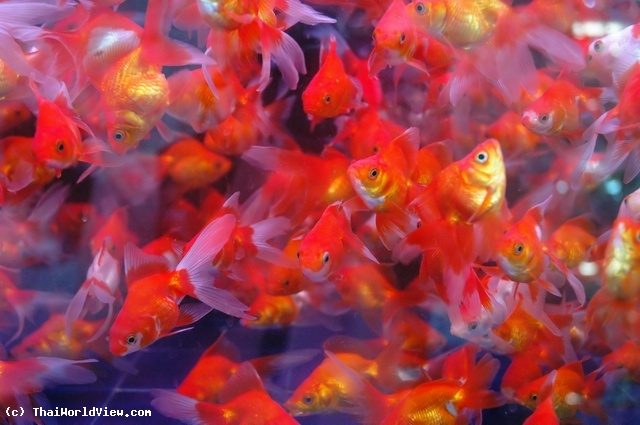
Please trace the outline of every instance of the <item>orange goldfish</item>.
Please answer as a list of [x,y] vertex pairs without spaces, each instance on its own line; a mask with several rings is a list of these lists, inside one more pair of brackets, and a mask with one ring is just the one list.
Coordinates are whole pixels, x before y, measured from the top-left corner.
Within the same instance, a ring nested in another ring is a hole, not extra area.
[[[171,75],[168,79],[170,94],[170,103],[166,114],[190,125],[196,133],[203,133],[228,118],[232,113],[237,101],[237,97],[245,90],[233,74],[223,75],[221,69],[214,67],[210,67],[205,70],[201,68],[193,70],[183,69]],[[208,72],[215,88],[214,93],[206,81],[204,72]]]
[[418,29],[406,12],[404,0],[393,0],[389,6],[386,12],[378,22],[373,33],[374,46],[369,58],[368,66],[371,74],[375,75],[388,66],[397,66],[407,63],[427,73],[425,66],[421,60],[414,58],[415,52],[421,53],[422,48],[421,41],[418,35]]
[[175,392],[164,390],[152,390],[154,399],[151,403],[156,409],[166,416],[184,421],[226,425],[261,424],[274,424],[293,425],[298,424],[280,405],[271,398],[264,388],[261,380],[256,371],[250,363],[243,363],[222,390],[220,404],[199,401]]
[[22,339],[20,343],[11,349],[12,356],[20,359],[29,357],[44,356],[78,360],[84,358],[92,352],[96,353],[101,356],[108,355],[106,340],[91,343],[86,342],[95,335],[101,326],[100,322],[89,322],[82,320],[75,321],[69,333],[65,329],[65,317],[60,314],[53,315],[38,329]]
[[351,229],[350,221],[342,204],[334,203],[326,208],[321,217],[315,225],[303,238],[298,251],[301,272],[310,280],[314,282],[321,282],[329,278],[332,274],[336,273],[341,265],[345,250],[345,244],[377,264],[376,259],[366,246],[356,236]]
[[539,135],[528,130],[521,122],[521,116],[511,110],[506,112],[485,130],[485,136],[497,139],[501,141],[501,146],[505,152],[505,156],[509,157],[521,154],[525,154],[531,152],[537,146],[541,139]]
[[321,65],[302,95],[303,109],[311,121],[311,130],[321,119],[334,118],[346,114],[358,105],[358,95],[362,90],[346,72],[342,60],[337,51],[337,40],[332,36],[329,42],[329,49],[321,60]]
[[223,177],[230,171],[232,164],[230,160],[223,156],[215,153],[206,148],[204,145],[195,139],[189,138],[185,138],[174,143],[165,151],[160,156],[160,163],[165,168],[166,172],[185,191],[204,187],[216,182]]
[[620,217],[615,220],[605,251],[603,268],[602,285],[612,297],[618,300],[630,300],[640,294],[640,276],[638,266],[640,259],[640,223],[628,217]]
[[388,249],[393,247],[397,241],[416,228],[418,220],[406,211],[405,207],[416,195],[417,189],[411,180],[411,176],[417,163],[419,139],[417,128],[410,128],[392,141],[374,155],[354,162],[349,167],[347,171],[353,187],[359,197],[370,210],[376,213],[376,225],[382,241]]
[[622,369],[626,369],[629,378],[636,382],[640,382],[640,343],[630,340],[620,347],[605,356],[602,360],[602,371],[611,373],[616,370]]
[[124,247],[127,242],[138,243],[138,236],[130,230],[128,226],[129,219],[126,208],[116,208],[106,220],[96,231],[91,238],[90,242],[91,252],[94,257],[102,250],[106,248],[110,255],[118,262],[122,262],[123,258]]
[[[203,312],[201,308],[188,303],[181,313],[178,304],[185,294],[204,302],[210,309],[215,308],[233,316],[249,318],[244,312],[247,307],[230,294],[213,286],[208,272],[212,260],[226,242],[232,230],[235,219],[232,215],[226,215],[208,224],[192,244],[190,249],[173,271],[167,270],[166,259],[139,258],[133,250],[125,260],[127,279],[130,283],[128,295],[109,332],[109,348],[112,354],[122,356],[139,350],[154,342],[159,338],[166,335],[175,327],[190,323],[200,318]],[[136,280],[134,274],[140,275],[144,270],[156,272]]]
[[551,253],[566,265],[570,269],[576,267],[584,260],[589,250],[596,242],[595,231],[595,224],[585,216],[579,216],[565,222],[552,233],[546,241],[546,245]]
[[[523,425],[560,425],[560,421],[554,409],[552,398],[549,396],[536,407],[534,411],[523,423]],[[533,396],[537,399],[538,395]]]
[[504,401],[501,396],[488,389],[499,368],[499,361],[487,353],[476,362],[475,357],[480,349],[467,345],[447,359],[443,368],[443,379],[424,383],[413,388],[393,407],[388,415],[380,423],[384,425],[401,424],[418,424],[425,425],[470,423],[474,417],[478,418],[480,409],[495,407],[502,405]]
[[607,422],[599,400],[604,393],[605,388],[603,380],[598,380],[595,372],[585,377],[581,360],[564,365],[549,374],[522,386],[516,393],[516,399],[527,407],[533,410],[546,398],[550,397],[557,418],[564,421],[575,417],[578,409],[592,415],[597,415],[602,421]]
[[[299,267],[289,268],[276,265],[272,265],[269,269],[265,281],[265,292],[270,295],[292,295],[301,292],[312,284],[303,274]],[[302,239],[294,236],[288,242],[283,251],[287,255],[292,259],[296,258]]]
[[497,21],[509,10],[509,6],[499,0],[484,0],[480,1],[464,0],[415,0],[407,6],[407,13],[413,21],[423,32],[438,36],[445,41],[456,47],[467,48],[485,41],[492,35]]
[[498,250],[497,263],[509,278],[517,282],[528,283],[534,281],[547,291],[556,296],[561,296],[559,289],[545,278],[549,259],[564,274],[573,289],[580,304],[584,304],[586,300],[585,290],[582,284],[562,262],[556,258],[546,245],[541,241],[542,233],[540,226],[545,209],[552,198],[548,198],[545,202],[530,209],[523,218],[504,234],[500,240]]

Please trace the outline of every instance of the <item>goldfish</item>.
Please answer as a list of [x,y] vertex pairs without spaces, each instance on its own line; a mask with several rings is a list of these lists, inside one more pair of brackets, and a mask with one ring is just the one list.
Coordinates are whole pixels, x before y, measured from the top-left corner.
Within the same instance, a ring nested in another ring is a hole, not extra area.
[[81,320],[75,321],[67,334],[64,314],[57,314],[52,316],[38,329],[22,339],[20,343],[11,349],[11,354],[18,359],[41,356],[58,357],[73,360],[80,360],[86,357],[89,353],[93,352],[101,356],[106,355],[106,341],[96,341],[92,344],[85,344],[97,332],[102,323]]
[[305,90],[302,95],[303,109],[310,119],[312,130],[321,119],[334,118],[347,113],[358,106],[358,95],[362,90],[357,83],[346,73],[344,65],[338,53],[336,38],[332,36],[329,41],[329,48],[322,59],[323,53],[321,51],[321,66]]
[[129,228],[129,217],[125,208],[116,208],[94,233],[89,242],[92,254],[95,256],[104,249],[117,261],[121,263],[124,255],[124,248],[127,242],[137,243],[139,239],[137,235]]
[[[244,311],[248,308],[225,291],[213,287],[207,274],[211,261],[225,243],[230,234],[235,220],[232,215],[226,215],[211,222],[198,236],[187,253],[173,271],[167,270],[164,261],[136,258],[134,254],[124,258],[127,271],[127,279],[132,282],[129,286],[129,291],[122,307],[109,331],[109,348],[112,354],[122,356],[139,350],[154,342],[185,321],[189,323],[201,315],[202,310],[197,307],[186,307],[181,315],[178,305],[179,300],[186,294],[204,302],[211,308],[217,308],[226,313],[240,317],[250,318]],[[131,273],[137,271],[142,265],[152,270],[163,270],[135,280]],[[147,314],[141,314],[141,308],[147,310]]]
[[165,168],[168,175],[186,191],[209,185],[216,182],[227,174],[230,170],[232,165],[230,160],[209,150],[201,143],[195,139],[187,138],[173,143],[167,150],[160,155],[160,164]]
[[[487,389],[491,384],[497,372],[499,365],[497,360],[486,354],[476,362],[475,356],[479,350],[465,346],[446,361],[443,367],[443,379],[424,383],[414,388],[392,408],[390,412],[381,423],[386,425],[403,423],[426,424],[455,424],[463,420],[468,422],[473,417],[477,415],[477,409],[500,406],[504,402],[500,396]],[[460,367],[466,361],[470,370],[465,371],[458,382],[456,368]],[[451,361],[459,357],[458,364],[453,366]]]
[[573,274],[560,260],[556,258],[546,245],[541,240],[541,232],[540,224],[544,210],[550,201],[550,197],[545,202],[532,208],[510,229],[500,239],[498,250],[497,263],[509,278],[517,282],[535,282],[553,295],[560,296],[559,290],[545,278],[549,259],[564,274],[573,289],[580,304],[584,304],[586,300],[586,294],[581,282]]
[[640,363],[638,355],[639,344],[637,342],[629,340],[623,345],[605,356],[602,361],[602,371],[611,373],[616,370],[624,369],[628,372],[629,378],[636,382],[640,382]]
[[410,17],[423,32],[436,35],[452,45],[461,48],[468,48],[475,44],[485,42],[492,35],[497,22],[509,8],[506,4],[499,0],[486,0],[479,2],[464,0],[415,0],[406,7]]
[[[283,12],[291,25],[299,21],[311,25],[322,23],[335,23],[334,19],[324,16],[296,0],[289,0],[279,3],[273,1],[263,2],[253,1],[241,4],[233,1],[226,1],[219,5],[214,6],[206,2],[198,2],[201,15],[211,28],[207,42],[208,48],[216,61],[226,67],[242,69],[242,65],[252,62],[251,54],[259,52],[263,55],[258,90],[263,91],[269,83],[270,65],[272,59],[278,66],[285,82],[290,89],[296,89],[298,82],[298,74],[306,74],[306,67],[302,50],[295,40],[277,25],[276,16],[273,9],[277,8]],[[238,48],[229,48],[234,45]]]
[[611,296],[619,300],[629,300],[635,298],[640,292],[640,283],[637,268],[639,251],[638,248],[638,242],[640,234],[640,225],[635,221],[628,217],[620,217],[615,221],[605,249],[603,265],[602,285]]
[[485,130],[485,135],[489,138],[494,138],[501,141],[501,146],[504,151],[506,157],[532,152],[541,141],[540,136],[526,128],[521,121],[521,115],[511,110],[507,111],[489,126]]
[[339,203],[334,203],[326,208],[321,217],[315,225],[303,238],[298,251],[301,272],[310,280],[314,282],[321,282],[329,278],[332,274],[336,273],[341,265],[345,250],[346,244],[376,264],[377,260],[369,250],[357,237],[351,229],[349,219],[343,205]]
[[637,23],[626,27],[623,29],[593,40],[589,45],[586,58],[588,69],[592,70],[598,79],[605,84],[611,84],[617,93],[621,93],[626,85],[630,76],[638,61],[640,45],[640,40],[638,36],[638,32],[640,27]]
[[359,197],[370,210],[376,213],[376,225],[382,241],[387,248],[394,246],[397,241],[408,233],[416,228],[416,218],[407,213],[404,208],[416,195],[418,191],[410,178],[417,163],[419,139],[417,129],[411,128],[392,140],[388,145],[372,156],[356,161],[350,165],[347,171],[352,185]]
[[[216,340],[201,356],[188,374],[182,381],[176,390],[178,393],[197,400],[213,403],[220,403],[220,396],[224,396],[222,392],[225,385],[244,364],[239,361],[240,355],[239,349],[225,335],[221,334]],[[301,363],[309,360],[309,356],[316,353],[308,350],[301,350],[281,355],[258,357],[247,361],[255,368],[256,372],[262,376],[266,376],[281,369],[293,367]]]
[[579,216],[569,220],[556,229],[549,237],[546,242],[546,246],[553,255],[565,264],[567,268],[571,269],[578,266],[586,258],[588,250],[596,243],[595,230],[595,224],[587,217],[583,216]]
[[373,75],[377,75],[379,71],[389,66],[393,67],[407,63],[427,73],[425,65],[413,56],[421,52],[420,40],[417,27],[411,20],[405,10],[405,3],[401,0],[393,0],[383,15],[379,20],[373,33],[374,46],[368,60],[369,71]]
[[557,369],[549,374],[537,379],[522,387],[516,392],[516,398],[522,403],[533,410],[544,400],[549,397],[553,406],[553,410],[559,420],[566,420],[575,417],[578,410],[594,415],[598,415],[602,421],[606,421],[599,399],[602,395],[604,390],[604,385],[602,381],[597,379],[596,374],[591,374],[585,377],[582,362],[572,362]]
[[264,424],[298,424],[278,403],[271,398],[264,388],[261,380],[254,368],[248,363],[244,363],[226,385],[221,396],[221,404],[216,404],[199,401],[177,393],[164,390],[152,390],[153,399],[152,405],[166,416],[186,421],[200,421],[205,423],[234,424],[238,425],[247,423]]

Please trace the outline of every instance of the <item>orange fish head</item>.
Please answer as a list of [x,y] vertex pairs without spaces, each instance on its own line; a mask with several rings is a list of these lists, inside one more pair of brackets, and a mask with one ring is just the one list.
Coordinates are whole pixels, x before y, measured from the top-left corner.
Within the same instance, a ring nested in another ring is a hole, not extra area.
[[498,265],[509,278],[517,282],[529,282],[535,274],[535,257],[536,253],[532,243],[515,229],[513,229],[506,233],[499,242],[499,248],[497,260]]
[[349,111],[352,100],[349,96],[355,96],[355,90],[349,90],[354,87],[345,75],[346,80],[328,79],[329,78],[318,79],[314,78],[307,88],[302,94],[303,110],[309,115],[316,118],[334,118]]
[[158,339],[159,335],[156,319],[148,315],[125,315],[119,314],[113,324],[109,333],[109,349],[112,354],[118,356],[123,356],[140,350]]
[[126,110],[116,111],[115,119],[107,123],[108,137],[109,142],[113,150],[118,153],[123,154],[132,148],[134,148],[151,129],[152,127],[145,123],[144,117],[141,116],[132,111]]
[[78,145],[79,139],[77,143],[69,135],[65,135],[58,131],[47,134],[41,133],[36,135],[33,142],[33,152],[39,162],[48,167],[60,170],[71,167],[77,163],[79,155]]
[[302,241],[298,255],[300,265],[300,269],[306,278],[314,282],[320,282],[325,281],[334,270],[336,264],[340,264],[340,254],[331,251],[328,247],[323,244],[313,243]]
[[388,171],[388,164],[384,162],[379,154],[377,154],[371,157],[362,159],[355,162],[349,166],[347,172],[352,185],[356,192],[369,208],[376,211],[385,203],[387,195],[397,190]]
[[285,409],[294,416],[300,416],[326,412],[337,402],[336,396],[330,387],[325,385],[320,377],[311,375],[308,379],[301,384],[294,392],[289,400],[284,403]]
[[396,66],[402,64],[408,59],[412,57],[417,45],[417,34],[416,27],[407,15],[403,1],[397,0],[392,3],[383,17],[381,18],[373,32],[373,42],[374,46],[373,51],[389,66]]
[[502,188],[503,193],[506,185],[506,175],[505,166],[500,143],[497,139],[489,139],[475,147],[469,155],[459,161],[460,170],[465,182],[470,185],[481,187],[494,187],[496,190]]

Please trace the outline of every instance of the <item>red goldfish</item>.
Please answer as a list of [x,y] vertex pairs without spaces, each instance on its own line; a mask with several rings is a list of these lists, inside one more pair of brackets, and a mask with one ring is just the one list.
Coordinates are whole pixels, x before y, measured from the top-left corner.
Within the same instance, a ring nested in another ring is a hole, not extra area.
[[216,404],[195,400],[178,393],[165,390],[157,390],[151,391],[155,399],[150,403],[162,413],[167,416],[185,421],[225,425],[259,424],[264,425],[274,424],[293,425],[298,424],[280,405],[271,398],[264,388],[261,380],[256,371],[250,363],[244,363],[229,380],[222,390],[220,397],[220,404]]
[[335,117],[346,114],[358,105],[358,95],[362,90],[352,77],[346,74],[343,62],[337,51],[337,40],[332,36],[329,42],[329,50],[325,53],[318,70],[302,95],[303,108],[311,121],[312,130],[320,120]]
[[[226,242],[232,230],[235,219],[232,215],[226,215],[213,221],[197,236],[190,249],[173,271],[168,270],[165,261],[150,258],[146,259],[138,258],[131,250],[129,256],[124,258],[127,271],[127,280],[132,282],[129,286],[129,291],[124,303],[109,332],[109,347],[112,354],[122,356],[136,351],[147,346],[168,333],[175,327],[190,323],[202,316],[202,310],[197,307],[187,307],[180,312],[178,304],[184,295],[189,295],[205,303],[211,308],[216,308],[231,315],[248,318],[244,311],[248,308],[230,294],[213,286],[208,272],[212,260]],[[133,275],[150,269],[156,272],[136,280]]]
[[326,208],[321,217],[315,225],[303,238],[298,251],[298,256],[302,273],[310,280],[314,282],[321,282],[327,279],[340,268],[345,251],[345,245],[349,246],[372,261],[377,263],[376,259],[366,246],[361,242],[351,229],[350,221],[342,204],[334,203]]
[[640,259],[640,223],[628,217],[619,217],[614,223],[604,254],[602,284],[608,293],[617,300],[632,300],[640,293],[640,276],[638,266]]

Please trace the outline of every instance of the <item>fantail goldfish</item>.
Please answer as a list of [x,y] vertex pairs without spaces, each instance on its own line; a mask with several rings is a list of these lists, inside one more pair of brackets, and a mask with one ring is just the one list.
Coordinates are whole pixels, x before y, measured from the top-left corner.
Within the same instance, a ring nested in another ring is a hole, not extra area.
[[345,253],[345,245],[349,246],[373,262],[377,263],[376,259],[366,246],[356,236],[351,229],[350,220],[342,204],[334,203],[326,208],[321,217],[315,225],[303,238],[298,251],[298,256],[302,273],[311,281],[320,282],[327,279],[338,270],[342,263],[342,259]]
[[[190,249],[173,271],[168,270],[165,257],[155,258],[144,258],[130,248],[125,258],[125,265],[129,289],[126,299],[109,332],[109,349],[115,355],[125,355],[136,351],[147,346],[168,333],[177,326],[190,323],[202,316],[202,309],[192,304],[187,305],[181,312],[178,304],[185,295],[189,295],[216,309],[235,316],[249,318],[244,312],[248,308],[230,294],[213,286],[208,272],[211,262],[228,239],[236,219],[232,215],[228,214],[213,221],[202,230],[191,245]],[[136,279],[135,275],[140,276],[141,272],[145,277]]]

